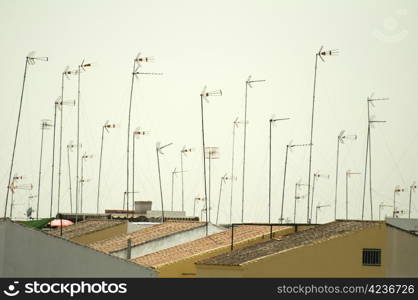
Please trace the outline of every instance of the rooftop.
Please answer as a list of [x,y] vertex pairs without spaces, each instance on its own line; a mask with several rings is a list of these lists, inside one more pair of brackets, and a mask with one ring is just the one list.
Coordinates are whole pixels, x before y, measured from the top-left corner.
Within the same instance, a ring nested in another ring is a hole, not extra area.
[[[217,233],[189,242],[155,252],[147,255],[132,259],[133,262],[143,265],[154,267],[170,263],[197,255],[220,248],[231,245],[231,229],[229,229],[224,231]],[[234,244],[253,239],[270,233],[270,227],[268,226],[243,225],[234,228]],[[287,226],[273,226],[273,232],[290,228]]]
[[282,236],[268,241],[240,249],[197,262],[197,264],[212,265],[219,265],[238,266],[244,263],[266,256],[284,251],[290,249],[306,245],[324,241],[329,239],[344,235],[381,224],[385,222],[373,221],[348,221],[338,220],[329,223],[305,230],[296,232],[286,236]]
[[127,248],[128,243],[128,239],[131,239],[131,246],[135,246],[157,239],[174,234],[190,230],[199,227],[206,225],[204,222],[185,221],[166,221],[166,222],[152,226],[133,232],[124,234],[120,234],[113,237],[109,239],[93,243],[88,245],[90,247],[95,249],[106,253],[110,253],[118,251]]
[[[90,220],[81,221],[76,224],[71,225],[63,228],[62,233],[62,237],[69,239],[86,234],[91,233],[112,227],[124,223],[124,221],[111,220],[105,219],[100,219],[96,220],[88,219]],[[59,227],[54,230],[47,232],[56,236],[60,236],[61,232]]]

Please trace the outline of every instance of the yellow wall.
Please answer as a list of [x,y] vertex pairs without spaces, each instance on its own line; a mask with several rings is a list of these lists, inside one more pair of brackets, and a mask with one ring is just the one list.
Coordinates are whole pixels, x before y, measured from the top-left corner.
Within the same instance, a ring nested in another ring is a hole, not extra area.
[[[197,276],[200,277],[385,277],[385,258],[386,225],[382,224],[371,228],[366,229],[322,242],[297,248],[291,249],[246,263],[238,267],[202,265],[197,265]],[[382,249],[382,266],[362,266],[362,248],[378,248]]]
[[82,245],[85,245],[99,241],[107,239],[119,234],[126,233],[128,224],[127,222],[117,225],[101,230],[96,231],[79,236],[70,239],[73,241]]
[[[159,277],[177,277],[189,278],[196,277],[196,267],[195,262],[205,259],[213,257],[230,251],[230,245],[213,250],[205,252],[191,257],[168,264],[157,266],[155,268],[159,273]],[[236,249],[252,245],[269,239],[270,234],[265,234],[265,235],[238,243],[234,243],[234,249]],[[281,230],[273,232],[273,236],[280,236],[290,234],[295,230],[292,228],[287,229]],[[303,230],[314,226],[298,226],[298,231]]]

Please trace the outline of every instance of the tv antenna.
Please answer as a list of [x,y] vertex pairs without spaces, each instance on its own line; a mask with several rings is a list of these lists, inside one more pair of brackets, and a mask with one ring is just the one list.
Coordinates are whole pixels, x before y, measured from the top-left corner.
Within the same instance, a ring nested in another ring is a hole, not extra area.
[[313,174],[314,175],[312,189],[312,198],[311,209],[312,209],[310,213],[312,219],[313,216],[312,211],[313,210],[314,198],[315,184],[317,179],[321,178],[324,179],[328,179],[331,177],[327,174],[320,174],[318,171]]
[[397,211],[396,206],[396,195],[400,194],[400,193],[405,191],[405,189],[400,187],[401,186],[397,185],[394,190],[393,207],[393,218],[397,218],[398,216],[399,211]]
[[336,172],[335,191],[334,212],[334,220],[338,219],[336,218],[337,213],[337,206],[338,188],[339,168],[339,152],[340,144],[344,144],[346,140],[350,140],[353,141],[357,139],[357,135],[353,134],[346,134],[345,130],[342,130],[339,134],[337,138],[337,143],[336,168]]
[[411,216],[411,205],[412,195],[413,191],[415,193],[417,186],[415,181],[411,184],[410,189],[409,198],[409,202],[408,217],[410,220]]
[[232,153],[231,172],[231,178],[232,178],[231,182],[231,186],[230,205],[230,209],[229,222],[231,226],[232,224],[232,213],[233,195],[233,191],[234,181],[236,180],[234,174],[234,166],[235,146],[235,132],[236,128],[238,128],[240,124],[243,124],[244,122],[239,120],[238,116],[233,122],[232,141]]
[[353,175],[359,175],[362,173],[356,172],[352,172],[351,170],[347,170],[346,173],[346,220],[348,220],[348,202],[349,204],[348,197],[348,193],[349,195],[348,190],[349,190],[348,187],[348,182],[349,178]]
[[233,178],[227,177],[229,176],[225,173],[221,178],[220,182],[220,186],[218,202],[217,208],[216,223],[217,225],[218,223],[219,217],[220,205],[222,194],[222,188],[223,184],[226,184],[226,181],[231,179]]
[[186,171],[178,170],[176,169],[178,168],[174,168],[174,169],[171,173],[171,211],[174,211],[174,179],[177,175],[177,174],[185,172]]
[[[38,61],[48,61],[48,57],[39,57],[35,56],[35,51],[31,51],[26,57],[25,62],[24,74],[19,107],[16,127],[15,132],[13,147],[11,160],[8,179],[8,185],[12,184],[11,183],[13,170],[16,147],[19,129],[21,115],[23,99],[26,80],[27,68],[28,65],[33,65]],[[4,212],[4,218],[6,218],[8,204],[9,194],[9,188],[7,188],[6,195],[5,207]]]
[[267,80],[252,80],[252,76],[250,74],[245,83],[245,99],[244,108],[245,106],[244,115],[244,125],[243,146],[243,156],[242,187],[242,206],[241,219],[241,223],[244,223],[244,212],[245,192],[245,175],[246,153],[246,147],[247,115],[247,107],[248,91],[248,87],[252,88],[253,83],[265,82]]
[[302,181],[302,179],[301,179],[296,182],[295,187],[294,200],[295,198],[294,205],[294,215],[293,222],[296,223],[296,219],[297,213],[296,215],[297,204],[298,200],[306,198],[306,196],[304,195],[300,195],[299,196],[298,191],[302,189],[303,186],[308,186],[307,184],[303,184]]
[[195,215],[196,202],[203,201],[205,201],[204,197],[200,196],[196,196],[194,199],[193,214],[194,217]]
[[[141,52],[139,52],[133,61],[133,66],[132,71],[130,95],[129,102],[128,117],[127,140],[127,145],[126,168],[126,191],[129,191],[129,161],[130,157],[129,153],[130,149],[131,125],[131,115],[132,107],[133,91],[135,79],[139,79],[139,75],[164,75],[161,73],[148,73],[139,71],[143,63],[148,63],[156,61],[153,57],[145,57],[141,55]],[[128,207],[129,199],[129,195],[127,195],[127,209]],[[134,193],[132,193],[133,200],[134,202]]]
[[311,120],[310,129],[310,141],[309,158],[308,177],[308,181],[309,189],[308,187],[307,208],[307,223],[309,223],[312,216],[312,212],[310,215],[310,211],[312,211],[312,207],[309,207],[310,203],[311,178],[312,164],[312,152],[313,138],[314,118],[315,106],[316,88],[317,68],[318,58],[323,62],[325,62],[325,57],[330,56],[335,56],[339,54],[338,49],[326,50],[325,51],[322,45],[319,50],[315,55],[314,79],[313,85],[312,108]]
[[316,213],[315,220],[315,224],[318,224],[317,219],[318,221],[318,214],[321,208],[330,207],[330,205],[329,204],[325,205],[321,205],[319,203],[316,207]]
[[274,115],[270,117],[269,122],[269,182],[268,201],[268,219],[269,225],[271,222],[271,176],[272,150],[272,127],[276,125],[276,122],[281,121],[288,120],[291,118],[276,118]]
[[41,195],[40,191],[41,191],[40,187],[41,183],[42,167],[43,150],[44,136],[44,131],[47,130],[51,129],[52,125],[50,120],[46,119],[42,119],[44,120],[41,120],[41,133],[40,150],[40,154],[38,180],[38,189],[37,193],[38,197],[37,203],[36,214],[36,219],[39,219],[39,206]]
[[187,156],[187,153],[189,153],[193,151],[193,149],[185,146],[184,145],[180,152],[181,173],[181,182],[182,194],[181,192],[182,198],[182,211],[184,211],[184,179],[183,172],[184,174],[183,163],[183,156]]
[[97,215],[99,213],[100,193],[101,175],[101,171],[103,154],[104,136],[105,132],[108,133],[109,133],[109,129],[113,129],[118,127],[118,125],[114,123],[109,123],[109,120],[107,120],[102,127],[101,134],[101,144],[99,160],[99,166],[98,183],[96,211]]
[[282,198],[281,209],[280,220],[284,220],[283,216],[284,208],[285,192],[286,178],[287,172],[287,168],[288,154],[289,150],[292,151],[294,147],[302,147],[309,146],[309,144],[293,144],[291,140],[286,146],[285,162],[284,171],[283,181],[282,194]]
[[[81,63],[78,67],[77,76],[78,74],[77,97],[77,138],[76,145],[80,145],[80,117],[81,97],[81,73],[86,71],[88,67],[89,68],[92,67],[92,63],[85,63],[85,62],[84,58]],[[82,177],[80,180],[79,175],[79,171],[80,155],[79,151],[80,147],[76,147],[76,154],[77,158],[76,169],[76,217],[75,221],[76,225],[78,223],[78,219],[79,207],[78,208],[79,200],[79,182],[80,184]]]
[[[208,92],[206,86],[205,86],[200,94],[201,110],[201,118],[202,140],[202,152],[203,166],[204,188],[205,196],[204,194],[205,200],[205,207],[208,207],[208,202],[207,204],[208,198],[206,182],[206,157],[205,153],[206,151],[205,140],[204,119],[204,111],[203,100],[204,100],[209,103],[208,97],[215,96],[222,96],[222,91],[220,90],[216,90]],[[205,226],[206,236],[208,235],[208,212],[206,209],[206,222]]]
[[162,146],[161,146],[160,142],[157,142],[156,145],[156,149],[157,161],[159,180],[160,194],[161,202],[162,218],[162,222],[163,224],[165,220],[164,215],[164,206],[163,195],[161,179],[160,162],[160,154],[163,155],[165,154],[161,151],[165,148],[173,144],[174,143],[169,143]]
[[64,101],[64,82],[65,82],[64,78],[68,79],[69,80],[70,79],[70,75],[76,75],[78,71],[72,71],[69,66],[67,66],[61,75],[61,96],[57,99],[59,103],[58,107],[60,111],[60,122],[59,145],[59,158],[58,183],[57,210],[60,211],[61,188],[61,179],[62,155],[62,151],[63,129],[63,115],[64,105],[71,106],[75,106],[75,100],[70,100]]

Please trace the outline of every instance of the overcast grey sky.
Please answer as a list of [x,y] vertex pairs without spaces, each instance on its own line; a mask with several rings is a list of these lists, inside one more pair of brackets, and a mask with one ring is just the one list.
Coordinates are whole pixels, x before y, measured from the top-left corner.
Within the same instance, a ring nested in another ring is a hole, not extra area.
[[[273,115],[292,118],[273,129],[272,196],[274,222],[279,219],[285,148],[287,142],[308,143],[315,53],[322,44],[327,49],[340,49],[340,55],[319,63],[314,135],[313,170],[332,175],[329,180],[318,180],[315,191],[315,203],[334,205],[336,138],[341,129],[358,135],[358,140],[341,146],[338,217],[345,216],[345,170],[363,172],[366,141],[367,111],[366,97],[374,92],[376,97],[389,97],[390,101],[379,103],[371,110],[378,120],[387,120],[372,130],[374,214],[377,218],[379,202],[392,205],[394,187],[398,184],[408,189],[396,199],[402,209],[407,209],[410,184],[418,178],[418,151],[416,116],[418,112],[416,84],[418,77],[417,1],[105,1],[14,1],[0,0],[1,65],[0,154],[0,182],[5,196],[19,102],[25,56],[32,50],[51,59],[29,67],[14,171],[25,177],[24,183],[34,183],[34,191],[16,191],[15,215],[23,218],[30,192],[36,195],[40,145],[40,119],[53,119],[53,103],[60,93],[62,72],[67,65],[74,69],[84,58],[95,66],[82,74],[81,141],[84,151],[95,156],[85,164],[85,175],[91,181],[85,184],[85,211],[95,212],[101,127],[107,119],[121,125],[105,136],[103,159],[101,208],[121,208],[126,177],[126,130],[132,62],[138,52],[157,58],[155,63],[143,65],[143,72],[165,72],[163,77],[140,77],[134,88],[132,128],[139,126],[151,133],[136,142],[136,174],[137,200],[152,200],[154,209],[160,208],[155,149],[155,141],[174,142],[161,158],[165,206],[169,208],[171,199],[171,170],[180,167],[180,149],[186,144],[196,150],[185,158],[185,193],[187,215],[192,213],[194,196],[203,194],[199,94],[205,84],[209,90],[221,88],[224,96],[212,98],[205,108],[207,145],[220,147],[220,159],[212,163],[212,207],[216,209],[220,177],[231,169],[232,122],[237,117],[243,118],[245,81],[250,73],[254,79],[267,79],[249,91],[248,104],[246,195],[245,221],[267,222],[268,180],[268,119]],[[293,217],[294,184],[300,178],[307,183],[309,150],[300,148],[289,154],[285,210],[285,217]],[[40,216],[48,216],[50,198],[52,131],[47,131],[45,141]],[[240,221],[241,201],[243,128],[239,127],[236,136],[235,174],[239,177],[235,184],[233,220]],[[361,218],[363,175],[349,178],[350,218]],[[76,107],[65,107],[63,145],[76,138]],[[69,212],[68,174],[66,152],[63,152],[62,207]],[[224,187],[220,216],[221,223],[229,221],[230,182]],[[65,81],[65,99],[77,99],[77,79]],[[333,207],[321,210],[318,222],[330,221],[333,216]],[[307,199],[302,199],[298,206],[298,221],[305,221]],[[175,208],[179,210],[181,203],[179,175],[175,183]],[[413,196],[413,216],[418,217],[418,197]],[[71,155],[72,175],[75,175],[75,151]],[[390,208],[382,213],[390,215]]]

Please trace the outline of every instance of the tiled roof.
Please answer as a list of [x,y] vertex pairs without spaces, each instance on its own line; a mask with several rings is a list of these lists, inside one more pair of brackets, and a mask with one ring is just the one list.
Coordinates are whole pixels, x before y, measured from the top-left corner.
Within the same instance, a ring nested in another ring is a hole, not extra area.
[[131,246],[135,246],[144,243],[160,238],[206,225],[204,222],[182,221],[166,221],[166,222],[145,228],[131,233],[121,234],[113,237],[109,239],[93,243],[88,245],[90,247],[95,249],[106,253],[110,253],[121,250],[127,248],[128,239],[131,239]]
[[[131,261],[144,265],[155,267],[161,265],[170,263],[187,258],[230,245],[231,243],[231,229],[220,232],[189,242],[155,252],[147,255],[132,259]],[[234,228],[234,243],[238,243],[266,235],[270,234],[270,227],[268,226],[242,225]],[[273,229],[273,233],[283,229],[287,229],[290,227],[274,226]]]
[[[63,228],[63,232],[62,237],[69,239],[86,234],[105,229],[124,223],[124,221],[110,220],[99,219],[97,220],[93,220],[89,220],[81,221],[76,224],[71,225]],[[60,236],[60,228],[58,227],[57,229],[47,232],[53,235]]]
[[296,232],[286,236],[275,238],[271,240],[244,248],[238,249],[235,251],[223,254],[197,262],[197,264],[212,265],[226,265],[237,266],[246,262],[250,261],[269,255],[278,253],[282,251],[327,240],[339,236],[381,224],[384,222],[362,221],[336,221],[305,230]]

